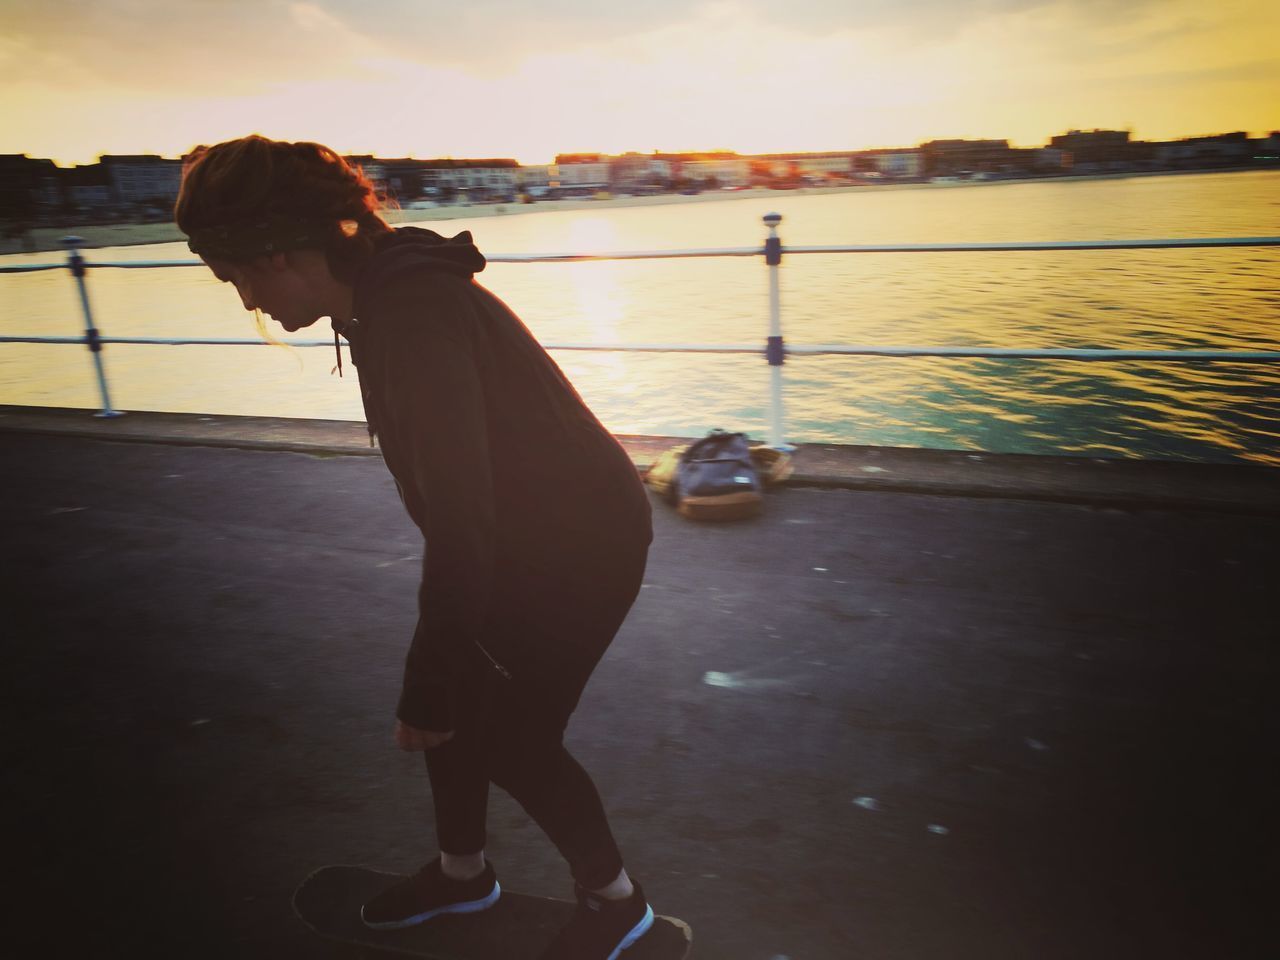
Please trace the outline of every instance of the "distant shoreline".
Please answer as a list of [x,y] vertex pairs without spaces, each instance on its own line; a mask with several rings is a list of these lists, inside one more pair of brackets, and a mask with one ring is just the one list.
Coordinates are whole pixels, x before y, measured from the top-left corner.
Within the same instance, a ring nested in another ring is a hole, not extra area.
[[[788,190],[778,190],[757,187],[740,190],[710,190],[695,194],[660,194],[640,196],[611,196],[606,199],[583,198],[536,202],[527,204],[517,202],[461,204],[419,209],[387,209],[382,214],[391,224],[401,224],[564,211],[724,201],[735,199],[839,194],[855,192],[922,189],[948,189],[1003,186],[1028,183],[1094,181],[1142,177],[1245,172],[1266,170],[1257,166],[1206,170],[1150,171],[944,183],[919,182],[807,187]],[[24,247],[20,239],[0,239],[0,255],[63,251],[62,238],[72,234],[84,239],[83,249],[183,242],[185,237],[172,222],[167,222],[102,224],[71,227],[38,227],[32,230],[33,246]]]

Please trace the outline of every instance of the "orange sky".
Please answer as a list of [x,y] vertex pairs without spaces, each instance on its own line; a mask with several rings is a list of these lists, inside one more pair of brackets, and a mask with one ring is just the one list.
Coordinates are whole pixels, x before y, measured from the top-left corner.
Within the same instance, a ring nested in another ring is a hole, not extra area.
[[695,3],[659,0],[624,10],[581,0],[469,0],[464,4],[401,0],[353,4],[327,0],[223,0],[217,2],[78,0],[46,5],[0,0],[0,75],[5,91],[0,114],[0,152],[52,157],[61,163],[90,162],[101,152],[181,154],[192,146],[255,132],[279,138],[320,140],[343,152],[399,156],[513,157],[525,163],[548,162],[556,152],[723,149],[763,152],[902,146],[943,137],[997,137],[1030,147],[1072,127],[1131,128],[1136,139],[1162,139],[1243,129],[1256,136],[1280,127],[1280,5],[1272,0],[924,0],[810,0]]

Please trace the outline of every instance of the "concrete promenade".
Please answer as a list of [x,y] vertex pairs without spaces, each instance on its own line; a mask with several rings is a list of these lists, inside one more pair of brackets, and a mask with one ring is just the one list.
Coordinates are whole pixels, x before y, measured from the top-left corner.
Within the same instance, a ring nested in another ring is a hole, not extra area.
[[[693,924],[696,960],[1012,960],[1275,957],[1276,586],[1280,583],[1280,470],[1057,460],[845,448],[805,448],[796,460],[800,483],[769,495],[763,518],[725,526],[692,525],[655,500],[656,539],[642,596],[584,697],[568,741],[600,786],[628,861],[658,908]],[[136,414],[106,422],[78,412],[2,408],[7,804],[17,912],[5,935],[6,956],[331,958],[351,955],[315,939],[291,916],[290,891],[312,868],[337,861],[409,871],[432,852],[431,816],[422,758],[395,751],[390,733],[403,655],[411,632],[422,545],[360,425]],[[567,897],[570,882],[554,851],[509,797],[493,791],[489,851],[507,888]],[[639,463],[668,441],[629,441]]]

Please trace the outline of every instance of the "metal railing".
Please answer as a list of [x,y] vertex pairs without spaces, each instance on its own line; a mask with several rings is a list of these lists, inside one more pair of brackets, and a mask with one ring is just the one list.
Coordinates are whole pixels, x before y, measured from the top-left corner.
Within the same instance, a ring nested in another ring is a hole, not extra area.
[[[1280,237],[1233,237],[1079,241],[783,246],[777,231],[783,217],[772,212],[762,218],[769,231],[762,247],[586,253],[503,254],[486,257],[488,262],[530,264],[622,260],[745,257],[763,256],[769,271],[769,327],[763,348],[758,344],[648,344],[544,343],[547,350],[608,352],[746,354],[763,355],[770,367],[769,443],[776,448],[785,447],[782,369],[787,356],[816,356],[820,355],[1106,361],[1280,363],[1280,351],[1079,349],[825,345],[787,345],[783,339],[778,271],[784,254],[947,253],[1216,248],[1280,246]],[[0,336],[0,342],[23,343],[85,344],[93,358],[103,406],[97,417],[113,417],[123,415],[112,407],[101,354],[104,344],[190,345],[266,345],[262,339],[103,337],[95,326],[85,281],[88,269],[142,269],[203,267],[201,260],[87,262],[80,251],[81,238],[67,236],[68,256],[66,263],[0,264],[0,274],[69,269],[77,284],[85,320],[85,335],[78,337],[28,336]],[[332,347],[332,340],[288,340],[290,347]]]

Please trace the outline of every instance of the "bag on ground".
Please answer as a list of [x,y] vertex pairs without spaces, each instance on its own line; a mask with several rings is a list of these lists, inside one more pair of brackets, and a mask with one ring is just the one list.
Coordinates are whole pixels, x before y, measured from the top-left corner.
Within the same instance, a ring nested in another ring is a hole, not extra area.
[[667,495],[676,504],[678,512],[689,519],[706,520],[725,520],[743,518],[758,515],[762,505],[763,484],[753,461],[750,445],[745,434],[715,430],[687,447],[679,454]]

